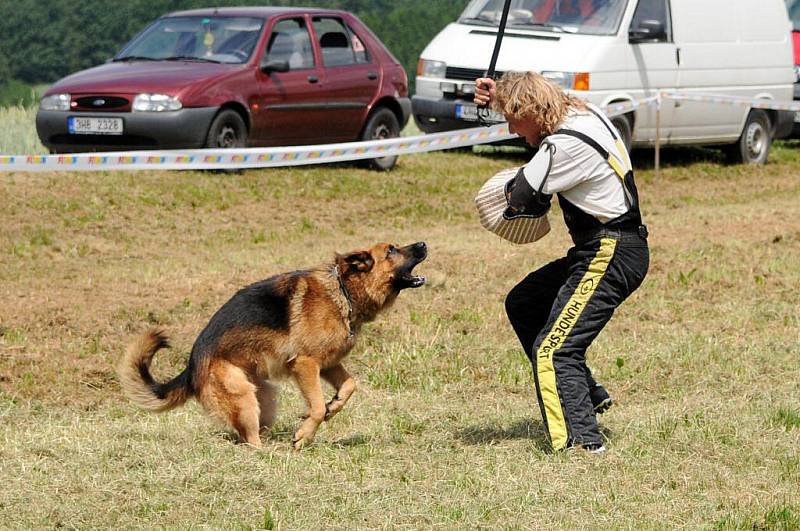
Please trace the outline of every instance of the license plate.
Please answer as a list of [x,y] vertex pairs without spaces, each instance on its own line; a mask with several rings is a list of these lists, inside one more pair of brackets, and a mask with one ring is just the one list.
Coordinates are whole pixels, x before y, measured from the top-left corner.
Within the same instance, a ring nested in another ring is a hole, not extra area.
[[796,123],[800,123],[800,112],[795,112],[794,117],[794,122]]
[[[462,104],[456,104],[455,109],[455,118],[468,121],[478,121],[478,109],[476,105]],[[484,116],[488,122],[501,123],[505,121],[504,116],[500,113],[489,110]]]
[[83,134],[106,135],[119,135],[123,134],[123,122],[122,118],[79,117],[68,117],[68,127],[70,134]]
[[478,121],[477,106],[474,105],[456,104],[455,109],[455,118],[470,121]]

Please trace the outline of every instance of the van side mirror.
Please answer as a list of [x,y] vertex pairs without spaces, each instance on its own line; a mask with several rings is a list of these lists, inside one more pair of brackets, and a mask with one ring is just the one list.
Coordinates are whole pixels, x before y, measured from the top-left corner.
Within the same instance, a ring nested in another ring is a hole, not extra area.
[[629,43],[634,44],[644,42],[663,41],[667,40],[667,36],[664,23],[658,20],[642,20],[638,26],[629,30]]
[[288,61],[282,60],[269,60],[261,64],[260,68],[262,72],[268,74],[272,72],[286,72],[290,70]]

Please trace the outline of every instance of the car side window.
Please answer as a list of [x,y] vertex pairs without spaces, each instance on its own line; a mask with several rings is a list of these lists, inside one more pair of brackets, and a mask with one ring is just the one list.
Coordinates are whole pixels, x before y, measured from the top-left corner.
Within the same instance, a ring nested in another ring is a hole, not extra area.
[[327,17],[313,17],[313,24],[317,37],[322,55],[323,65],[329,67],[357,64],[366,61],[357,59],[357,52],[353,50],[357,46],[362,49],[361,53],[363,58],[365,53],[365,49],[360,39],[354,34],[349,31],[340,19]]
[[351,45],[354,52],[355,60],[356,64],[365,64],[371,62],[371,58],[368,51],[360,37],[352,29],[349,25],[347,27],[349,31]]
[[631,32],[639,32],[644,28],[652,31],[654,28],[653,22],[657,22],[661,24],[663,28],[663,33],[659,34],[655,31],[654,38],[648,40],[648,42],[671,42],[672,38],[671,17],[670,18],[669,0],[640,0],[634,13],[630,28]]
[[278,21],[273,27],[267,46],[266,61],[287,61],[290,70],[296,70],[313,68],[314,64],[313,48],[310,36],[304,20],[300,18],[292,18]]

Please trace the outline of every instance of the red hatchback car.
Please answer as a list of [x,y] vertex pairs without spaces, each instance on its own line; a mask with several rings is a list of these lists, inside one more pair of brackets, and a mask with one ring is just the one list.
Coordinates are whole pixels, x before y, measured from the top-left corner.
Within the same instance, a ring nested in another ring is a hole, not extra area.
[[[38,136],[50,152],[73,152],[153,149],[299,145],[396,137],[409,118],[411,110],[406,73],[398,61],[359,19],[348,12],[320,9],[245,7],[194,10],[173,13],[155,20],[106,64],[70,75],[54,84],[43,96],[36,119]],[[387,170],[395,164],[396,156],[373,160],[373,166]]]

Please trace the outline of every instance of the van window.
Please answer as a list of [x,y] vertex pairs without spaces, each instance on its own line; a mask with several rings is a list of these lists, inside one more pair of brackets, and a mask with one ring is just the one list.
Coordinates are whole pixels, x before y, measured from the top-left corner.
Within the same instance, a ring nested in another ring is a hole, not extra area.
[[313,68],[314,64],[313,48],[309,33],[302,18],[293,18],[277,21],[273,27],[267,46],[266,61],[287,61],[290,70]]
[[[545,31],[605,35],[617,34],[628,0],[511,0],[507,24],[512,27]],[[498,27],[505,0],[472,0],[459,18],[459,22],[465,24]]]
[[643,21],[657,21],[662,23],[665,30],[665,36],[657,39],[653,39],[652,42],[672,42],[672,36],[671,20],[669,8],[668,0],[640,0],[635,11],[630,27],[634,30],[641,27]]
[[[350,33],[341,20],[336,18],[320,17],[313,17],[313,24],[317,37],[322,55],[323,65],[328,67],[348,65],[366,62],[363,43],[355,35]],[[360,47],[362,53],[358,58],[354,48]]]
[[789,17],[792,23],[793,31],[800,31],[800,0],[786,0],[786,5],[788,12]]

